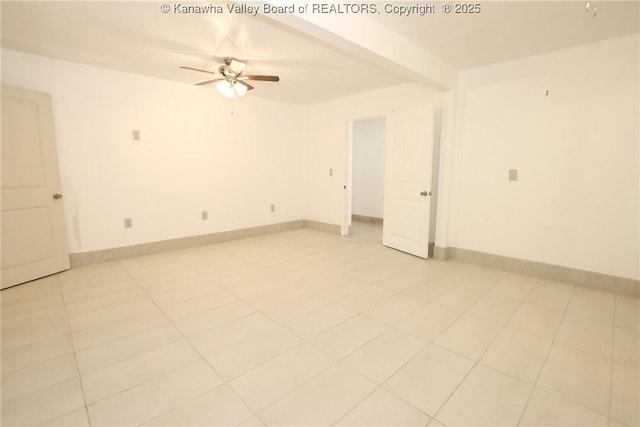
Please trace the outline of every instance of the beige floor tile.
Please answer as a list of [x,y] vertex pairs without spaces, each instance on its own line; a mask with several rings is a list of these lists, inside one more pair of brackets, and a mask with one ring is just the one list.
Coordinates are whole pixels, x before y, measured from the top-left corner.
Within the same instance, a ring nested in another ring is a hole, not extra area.
[[627,303],[625,300],[618,296],[616,296],[615,317],[615,327],[632,332],[638,333],[640,328],[640,307],[636,304]]
[[69,304],[83,300],[97,298],[131,290],[139,289],[139,285],[134,280],[127,276],[123,277],[118,277],[100,280],[95,283],[90,281],[74,282],[66,284],[61,280],[61,287],[64,297],[65,303]]
[[560,325],[563,316],[561,312],[530,304],[524,302],[508,322],[506,326],[512,329],[518,330],[538,337],[547,340],[553,340]]
[[444,424],[436,419],[434,418],[429,422],[428,426],[431,427],[444,427]]
[[303,338],[309,340],[359,314],[356,310],[346,307],[338,302],[329,304],[297,318],[285,324],[285,326]]
[[2,406],[2,425],[7,426],[16,426],[35,425],[42,424],[60,417],[69,413],[83,408],[84,404],[80,382],[79,378],[75,378],[54,385],[45,389],[37,391],[3,403]]
[[148,300],[147,296],[143,290],[138,288],[121,292],[80,301],[66,305],[67,314],[70,318],[74,318],[89,314],[97,311],[141,300]]
[[611,403],[611,417],[632,426],[640,425],[640,391],[640,377],[638,368],[636,368],[614,363],[612,372]]
[[372,285],[370,282],[352,279],[343,279],[335,283],[331,283],[325,286],[318,287],[315,291],[320,296],[336,301],[353,294],[363,289]]
[[542,280],[539,280],[535,285],[525,300],[528,303],[559,311],[564,311],[569,303],[575,286],[571,284]]
[[181,405],[172,409],[165,413],[145,423],[144,425],[155,426],[233,426],[252,416],[252,412],[227,385],[223,385]]
[[73,343],[70,335],[63,335],[11,350],[1,352],[1,368],[3,374],[14,371],[66,355],[73,353],[74,351]]
[[640,338],[637,332],[630,332],[627,330],[616,328],[614,329],[613,348],[613,357],[615,362],[634,367],[638,367],[640,364]]
[[17,398],[25,395],[71,379],[78,376],[74,354],[68,354],[63,356],[7,373],[1,375],[2,395],[2,402]]
[[481,365],[477,365],[453,394],[436,416],[447,425],[472,425],[503,426],[516,425],[529,397],[532,386],[508,376]]
[[411,314],[394,326],[426,341],[430,341],[434,339],[439,335],[456,320],[461,316],[462,312],[449,309],[431,304],[427,304]]
[[223,289],[214,283],[203,277],[190,281],[175,281],[161,282],[172,284],[174,287],[162,286],[163,292],[160,291],[160,286],[150,287],[145,288],[145,292],[150,295],[155,303],[162,307],[189,301],[198,298],[205,298],[209,295]]
[[403,290],[402,293],[429,303],[452,287],[452,283],[448,281],[425,281],[425,282],[416,284],[408,287]]
[[482,268],[477,268],[458,282],[459,285],[469,286],[470,287],[487,291],[497,284],[506,274],[504,271]]
[[69,334],[69,328],[66,313],[64,308],[55,308],[51,309],[9,318],[10,319],[2,319],[1,332],[1,345],[2,351],[14,349],[49,339]]
[[330,303],[332,301],[313,293],[300,296],[270,307],[263,311],[263,313],[275,321],[282,324],[315,310]]
[[260,313],[254,313],[193,336],[188,339],[205,358],[265,332],[278,326],[275,322]]
[[162,310],[170,319],[175,320],[184,317],[190,316],[199,313],[236,301],[238,298],[224,290],[220,290],[201,297],[175,304],[168,305],[161,308]]
[[467,312],[468,314],[503,325],[508,321],[520,305],[519,301],[493,294],[487,294],[477,301]]
[[253,410],[259,411],[299,386],[316,375],[330,367],[335,361],[320,351],[306,344],[302,345],[233,380],[229,384]]
[[216,327],[255,313],[255,309],[243,301],[236,301],[220,306],[190,316],[178,318],[173,321],[177,328],[186,336],[191,336],[212,329]]
[[378,389],[355,408],[347,415],[339,421],[336,425],[341,426],[424,426],[429,422],[430,417],[414,408],[383,389]]
[[554,344],[549,355],[538,380],[537,387],[562,395],[571,401],[599,413],[605,414],[608,410],[609,400],[609,391],[611,375],[611,361],[590,355],[558,344]]
[[170,324],[164,324],[159,326],[79,351],[76,354],[78,366],[81,373],[88,373],[110,365],[151,351],[182,339],[181,334]]
[[552,343],[552,342],[517,331],[505,328],[482,357],[481,363],[494,369],[531,384],[535,382],[542,367]]
[[431,301],[431,304],[436,305],[456,311],[462,311],[466,310],[473,305],[485,294],[485,290],[460,285],[456,285],[448,289],[440,295],[435,298]]
[[610,359],[612,357],[613,335],[613,328],[612,324],[584,317],[566,314],[561,324],[556,337],[556,342],[583,351],[592,355]]
[[254,415],[244,420],[237,425],[240,427],[261,427],[265,425],[259,418],[258,416]]
[[200,360],[103,400],[88,407],[92,425],[110,426],[119,425],[137,425],[156,417],[215,388],[223,382],[204,361]]
[[351,353],[388,329],[388,326],[376,320],[364,315],[358,315],[331,329],[315,338],[310,343],[337,359],[341,359]]
[[295,286],[296,285],[284,284],[286,285],[279,286],[258,294],[244,298],[243,300],[260,311],[278,304],[292,299],[308,292],[306,289]]
[[42,426],[61,427],[89,427],[90,425],[86,409],[84,408],[81,409],[62,416],[53,420],[47,422]]
[[435,345],[430,345],[410,361],[384,384],[384,388],[428,415],[434,415],[471,369],[473,365],[472,361]]
[[359,312],[363,312],[367,309],[387,299],[393,295],[393,291],[383,287],[375,285],[371,285],[360,290],[338,301],[341,304],[349,308]]
[[154,299],[156,299],[161,303],[170,303],[174,300],[174,303],[185,301],[195,298],[194,293],[197,295],[198,293],[205,294],[213,292],[222,288],[211,280],[194,272],[190,277],[188,277],[145,284],[141,286],[145,293]]
[[302,343],[302,340],[295,334],[279,326],[278,326],[225,350],[213,354],[207,357],[207,360],[221,377],[226,380],[234,378],[288,351]]
[[150,288],[160,284],[171,282],[179,282],[192,283],[198,281],[202,282],[208,280],[205,276],[183,265],[175,265],[171,264],[166,268],[158,268],[158,265],[145,270],[141,270],[132,274],[137,283],[142,287],[146,288]]
[[536,388],[533,393],[521,419],[520,425],[525,426],[565,426],[569,427],[582,426],[607,426],[607,417],[573,403],[558,395]]
[[143,354],[122,361],[82,376],[83,389],[87,403],[91,404],[174,370],[200,359],[198,354],[186,341],[182,340]]
[[0,301],[1,309],[1,315],[3,319],[41,311],[53,309],[65,305],[57,276],[50,276],[38,280],[3,290]]
[[122,320],[131,317],[155,311],[158,307],[150,299],[145,296],[141,298],[132,300],[128,302],[80,315],[69,317],[69,324],[73,332],[81,331],[85,329],[94,328],[105,324]]
[[102,344],[157,327],[163,324],[167,324],[170,322],[163,313],[156,309],[156,310],[139,315],[126,318],[119,321],[109,323],[93,328],[75,332],[72,335],[73,343],[77,352],[97,345]]
[[517,300],[524,301],[528,297],[536,282],[538,280],[532,277],[509,273],[508,273],[491,289],[490,293]]
[[239,298],[244,299],[251,297],[280,286],[286,285],[288,282],[280,277],[266,272],[262,270],[256,270],[257,276],[236,283],[232,286],[225,286],[225,284],[220,285],[222,286]]
[[345,363],[371,380],[379,384],[383,382],[387,379],[428,344],[421,340],[396,329],[391,329],[371,341],[344,359]]
[[469,315],[465,314],[456,321],[436,339],[432,342],[442,347],[446,348],[470,359],[478,359],[491,344],[496,337],[501,332],[501,327],[495,323]]
[[612,323],[614,319],[615,303],[615,294],[581,287],[576,287],[574,291],[570,302],[567,309],[568,314],[576,315],[606,322]]
[[397,294],[365,310],[365,314],[390,325],[392,325],[398,322],[414,312],[422,306],[426,304],[424,301],[402,294]]
[[259,413],[260,418],[268,425],[333,425],[360,402],[376,388],[375,384],[342,365],[336,365],[332,367],[274,403]]

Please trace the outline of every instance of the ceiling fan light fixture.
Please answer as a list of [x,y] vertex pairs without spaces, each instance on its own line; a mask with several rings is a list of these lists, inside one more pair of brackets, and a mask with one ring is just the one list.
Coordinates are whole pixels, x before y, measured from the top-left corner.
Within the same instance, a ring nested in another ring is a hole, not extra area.
[[224,96],[227,98],[231,98],[235,97],[236,93],[234,89],[234,85],[230,82],[226,80],[220,80],[220,81],[216,83],[216,87],[219,92]]
[[236,81],[233,82],[233,87],[238,96],[243,96],[247,91],[248,90],[246,86]]

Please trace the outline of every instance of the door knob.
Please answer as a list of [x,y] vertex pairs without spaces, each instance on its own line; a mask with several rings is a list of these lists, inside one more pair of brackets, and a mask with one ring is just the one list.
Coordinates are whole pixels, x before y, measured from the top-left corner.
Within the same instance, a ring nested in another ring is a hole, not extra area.
[[431,191],[422,191],[420,194],[420,195],[425,197],[427,196],[431,196]]
[[55,193],[54,195],[53,193],[53,199],[57,200],[62,198],[63,196],[63,195],[59,193]]

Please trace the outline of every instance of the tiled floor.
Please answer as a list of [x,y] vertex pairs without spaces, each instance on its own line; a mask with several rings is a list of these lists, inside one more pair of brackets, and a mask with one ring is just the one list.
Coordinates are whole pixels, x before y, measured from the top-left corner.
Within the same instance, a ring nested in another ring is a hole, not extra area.
[[639,425],[638,299],[452,262],[426,261],[380,246],[380,228],[358,223],[350,237],[341,237],[307,229],[80,268],[2,291],[2,425],[247,425],[505,425]]

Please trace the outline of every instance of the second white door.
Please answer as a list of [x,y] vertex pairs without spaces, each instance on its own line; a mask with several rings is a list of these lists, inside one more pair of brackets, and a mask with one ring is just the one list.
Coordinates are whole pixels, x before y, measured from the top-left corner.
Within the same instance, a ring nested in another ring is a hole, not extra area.
[[434,113],[432,104],[418,108],[392,113],[387,116],[387,130],[385,148],[385,177],[383,245],[424,258],[428,258],[431,197],[432,192],[431,185],[433,153]]

